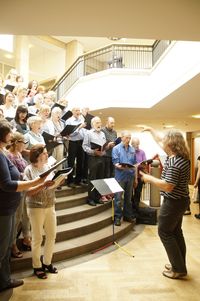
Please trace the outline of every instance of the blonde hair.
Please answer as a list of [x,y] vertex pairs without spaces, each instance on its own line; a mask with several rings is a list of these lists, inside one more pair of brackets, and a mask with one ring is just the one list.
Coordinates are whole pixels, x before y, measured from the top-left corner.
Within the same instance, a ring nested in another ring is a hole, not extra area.
[[33,116],[29,117],[27,121],[28,125],[30,128],[31,129],[32,128],[32,124],[37,122],[41,122],[42,124],[42,120],[41,117],[37,116]]
[[181,132],[175,130],[171,130],[167,132],[163,139],[163,144],[169,148],[174,154],[182,157],[186,159],[189,159],[189,154],[190,156],[189,149],[189,148]]
[[24,136],[23,134],[16,131],[17,132],[12,133],[12,137],[10,142],[12,143],[8,146],[8,149],[12,150],[10,151],[15,150],[16,146],[16,142],[20,141],[24,142]]
[[38,115],[39,115],[45,111],[49,111],[50,114],[51,109],[48,105],[44,104],[42,104],[39,110]]

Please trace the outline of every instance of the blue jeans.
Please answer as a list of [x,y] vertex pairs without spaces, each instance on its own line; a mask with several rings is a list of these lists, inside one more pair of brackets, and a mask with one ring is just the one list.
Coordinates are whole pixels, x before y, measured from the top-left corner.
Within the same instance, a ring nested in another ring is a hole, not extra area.
[[11,248],[13,241],[13,237],[15,221],[15,217],[14,214],[12,215],[4,216],[0,216],[0,290],[4,289],[5,288],[9,285],[11,279],[10,278],[10,260]]
[[164,198],[163,204],[162,204],[159,217],[158,218],[158,233],[166,251],[170,262],[172,266],[172,271],[180,273],[187,273],[186,262],[186,246],[182,230],[182,221],[183,215],[187,208],[189,202],[189,198],[173,199],[168,198]]
[[131,198],[132,200],[133,183],[133,179],[134,181],[133,177],[132,179],[125,181],[118,181],[119,185],[124,189],[124,198],[123,211],[122,208],[122,193],[116,193],[114,199],[114,209],[115,219],[121,219],[122,216],[127,217],[132,217],[132,205]]

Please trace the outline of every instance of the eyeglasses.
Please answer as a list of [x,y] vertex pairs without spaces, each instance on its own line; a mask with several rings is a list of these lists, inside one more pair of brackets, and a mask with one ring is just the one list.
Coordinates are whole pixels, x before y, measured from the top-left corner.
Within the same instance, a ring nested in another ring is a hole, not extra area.
[[25,144],[29,143],[24,141],[19,140],[17,142]]

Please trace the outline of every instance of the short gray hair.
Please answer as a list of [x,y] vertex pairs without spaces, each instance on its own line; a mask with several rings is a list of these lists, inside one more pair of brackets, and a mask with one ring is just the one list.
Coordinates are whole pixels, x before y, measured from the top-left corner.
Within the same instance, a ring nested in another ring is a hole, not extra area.
[[30,128],[31,128],[32,124],[36,122],[42,122],[42,121],[41,117],[37,116],[32,116],[28,118],[27,123]]

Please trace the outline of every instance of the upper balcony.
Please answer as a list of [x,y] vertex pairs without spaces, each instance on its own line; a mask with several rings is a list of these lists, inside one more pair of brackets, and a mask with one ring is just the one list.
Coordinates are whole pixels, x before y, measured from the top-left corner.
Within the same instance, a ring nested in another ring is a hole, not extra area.
[[174,42],[168,41],[157,41],[151,46],[143,46],[120,44],[110,45],[101,49],[87,53],[79,57],[54,86],[53,88],[57,93],[58,99],[64,97],[68,99],[71,108],[74,104],[81,107],[86,106],[93,110],[112,107],[143,108],[149,108],[153,106],[180,86],[200,72],[200,61],[199,57],[200,43],[196,42]]

